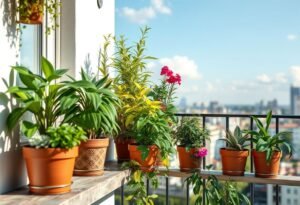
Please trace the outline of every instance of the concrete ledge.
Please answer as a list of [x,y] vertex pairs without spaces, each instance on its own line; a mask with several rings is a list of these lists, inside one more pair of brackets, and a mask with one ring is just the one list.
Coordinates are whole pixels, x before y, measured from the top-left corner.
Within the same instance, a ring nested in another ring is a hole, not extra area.
[[103,176],[91,177],[73,177],[72,191],[69,193],[61,195],[49,195],[45,196],[33,195],[29,193],[27,187],[22,188],[18,190],[2,195],[0,195],[0,205],[86,205],[91,204],[95,202],[109,194],[123,185],[126,181],[126,179],[129,175],[129,171],[127,170],[122,171],[118,170],[110,169],[110,171],[105,171],[105,174]]

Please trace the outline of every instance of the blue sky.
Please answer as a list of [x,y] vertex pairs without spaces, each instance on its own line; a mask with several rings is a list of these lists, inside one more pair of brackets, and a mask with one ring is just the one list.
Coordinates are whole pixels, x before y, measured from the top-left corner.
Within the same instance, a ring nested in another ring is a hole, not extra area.
[[277,98],[280,104],[289,104],[289,88],[291,84],[300,85],[300,0],[251,0],[245,1],[234,0],[116,0],[116,35],[125,34],[131,42],[139,38],[139,27],[146,25],[152,28],[148,41],[148,53],[159,58],[157,62],[148,64],[157,77],[161,66],[166,64],[182,75],[183,83],[178,92],[179,98],[185,96],[189,103],[198,102],[208,102],[212,100],[217,100],[224,104],[252,104],[261,100],[269,100]]

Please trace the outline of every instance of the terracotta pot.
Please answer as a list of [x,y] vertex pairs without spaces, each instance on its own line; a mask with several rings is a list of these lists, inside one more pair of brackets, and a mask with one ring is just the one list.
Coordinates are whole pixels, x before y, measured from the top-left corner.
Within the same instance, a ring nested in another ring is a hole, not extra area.
[[221,148],[220,151],[222,162],[222,167],[223,173],[224,175],[237,176],[244,176],[245,169],[247,158],[249,155],[249,150],[238,151],[234,150],[230,150],[223,148]]
[[127,147],[129,147],[130,157],[130,159],[135,161],[139,163],[142,171],[149,172],[154,171],[156,163],[158,153],[158,149],[156,145],[148,146],[149,150],[149,154],[147,158],[144,160],[142,160],[141,152],[142,151],[138,150],[138,145],[134,144],[131,144]]
[[79,176],[99,176],[104,174],[104,167],[107,149],[109,145],[109,138],[104,138],[100,139],[91,139],[84,142],[79,146],[79,154],[77,159],[76,160],[75,164],[74,175]]
[[75,159],[78,155],[78,146],[71,149],[49,148],[45,148],[39,149],[28,147],[23,147],[23,156],[25,160],[29,179],[29,191],[35,194],[49,195],[50,194],[60,194],[69,192],[71,189],[71,182],[73,170],[74,169]]
[[268,163],[266,159],[266,153],[264,152],[259,152],[255,150],[252,150],[252,154],[254,162],[255,171],[255,175],[256,177],[267,178],[272,178],[277,176],[279,172],[280,161],[282,153],[278,151],[274,151],[272,155],[271,161]]
[[116,138],[115,141],[117,155],[118,161],[119,162],[129,161],[130,160],[130,156],[129,152],[128,147],[129,144],[133,144],[135,141],[134,139],[124,138]]
[[[43,8],[44,1],[42,0],[31,2],[30,3],[30,0],[26,2],[28,2],[27,10],[30,12],[26,13],[19,13],[20,18],[19,23],[28,24],[42,24],[43,22],[43,12],[40,11],[40,8],[44,9]],[[23,1],[21,0],[20,3],[21,5]]]
[[202,165],[202,158],[197,158],[194,156],[195,154],[199,149],[200,148],[192,148],[188,151],[187,152],[186,147],[181,146],[177,146],[177,149],[179,158],[180,170],[184,172],[184,171],[188,171],[196,169],[201,169]]

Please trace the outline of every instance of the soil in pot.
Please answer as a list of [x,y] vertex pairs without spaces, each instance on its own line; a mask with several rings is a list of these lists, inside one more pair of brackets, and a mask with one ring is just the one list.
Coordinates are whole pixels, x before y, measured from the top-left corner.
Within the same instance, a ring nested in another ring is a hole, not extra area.
[[255,150],[252,150],[252,154],[254,162],[255,171],[255,175],[256,177],[267,178],[273,178],[277,176],[279,172],[280,161],[281,157],[281,152],[277,151],[274,151],[270,162],[267,162],[266,157],[266,153],[264,152],[259,152]]
[[[21,12],[19,13],[20,19],[19,23],[28,24],[42,24],[43,22],[43,0],[34,1],[32,2],[29,0],[27,0],[27,8],[25,8],[29,11],[24,13]],[[22,4],[23,1],[21,0],[20,3]]]
[[158,150],[157,146],[153,145],[152,146],[148,146],[149,150],[149,154],[148,157],[144,160],[142,160],[141,152],[142,151],[138,150],[138,145],[134,144],[131,144],[127,147],[129,147],[130,157],[130,159],[135,161],[139,163],[142,171],[149,172],[154,171],[157,159],[158,151]]
[[180,170],[184,172],[184,171],[188,171],[196,169],[201,169],[202,163],[202,158],[197,158],[194,156],[196,152],[200,149],[198,148],[191,148],[191,149],[187,151],[186,148],[186,147],[181,146],[177,146],[178,156],[179,158]]
[[31,193],[44,195],[55,194],[60,194],[69,192],[71,189],[71,182],[75,161],[75,159],[78,155],[78,146],[71,149],[49,148],[45,148],[39,149],[28,147],[23,147],[23,156],[25,160],[29,179],[29,190]]
[[245,169],[247,158],[249,154],[249,151],[247,150],[239,151],[235,150],[231,150],[223,148],[219,150],[221,151],[220,152],[222,161],[222,167],[223,173],[224,175],[235,176],[244,176]]
[[130,161],[130,157],[129,150],[128,148],[129,144],[133,144],[135,141],[135,140],[128,138],[123,138],[119,137],[121,138],[116,138],[115,141],[117,156],[119,164],[120,163],[127,161]]
[[79,176],[99,176],[104,174],[104,167],[107,149],[109,145],[109,138],[104,138],[100,139],[91,139],[81,143],[79,147],[79,154],[75,164],[74,175]]

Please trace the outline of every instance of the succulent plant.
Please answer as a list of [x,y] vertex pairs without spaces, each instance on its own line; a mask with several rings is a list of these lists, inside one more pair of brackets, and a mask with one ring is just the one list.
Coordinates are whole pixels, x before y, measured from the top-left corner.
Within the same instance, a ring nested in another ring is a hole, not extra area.
[[239,126],[236,126],[236,127],[233,133],[229,130],[227,133],[227,137],[224,139],[219,139],[226,142],[227,144],[226,149],[235,150],[244,150],[246,146],[250,145],[249,144],[248,141],[250,141],[249,134],[246,133],[246,134],[241,130]]

